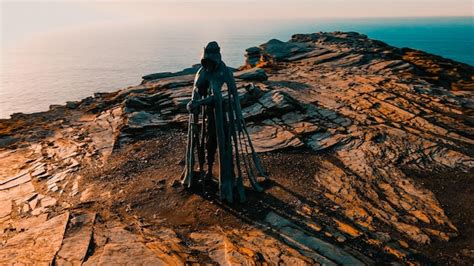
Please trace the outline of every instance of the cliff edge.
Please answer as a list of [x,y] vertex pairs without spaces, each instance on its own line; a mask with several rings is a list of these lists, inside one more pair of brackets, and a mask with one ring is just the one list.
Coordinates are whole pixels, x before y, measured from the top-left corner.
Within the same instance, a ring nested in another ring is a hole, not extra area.
[[234,71],[248,129],[270,177],[262,194],[248,190],[249,203],[230,205],[220,202],[216,184],[188,191],[178,183],[184,162],[187,114],[185,107],[190,98],[196,66],[176,73],[158,73],[144,76],[142,84],[110,93],[100,93],[78,102],[69,102],[64,106],[52,106],[48,112],[29,114],[14,114],[11,119],[0,120],[0,229],[2,233],[0,263],[110,264],[114,263],[155,264],[213,263],[222,264],[372,264],[396,262],[473,264],[474,260],[474,188],[473,184],[474,164],[474,67],[420,51],[404,48],[396,48],[354,32],[296,34],[287,42],[275,40],[247,49],[245,65]]

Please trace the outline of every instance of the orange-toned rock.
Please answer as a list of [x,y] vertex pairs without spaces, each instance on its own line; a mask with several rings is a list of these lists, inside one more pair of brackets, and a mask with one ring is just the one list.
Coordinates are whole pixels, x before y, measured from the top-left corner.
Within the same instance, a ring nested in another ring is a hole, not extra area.
[[28,264],[32,265],[43,264],[52,264],[55,256],[61,246],[62,240],[69,217],[69,213],[64,213],[49,220],[41,224],[33,226],[26,231],[18,234],[7,241],[7,242],[0,250],[0,263],[5,264],[15,263],[16,264]]

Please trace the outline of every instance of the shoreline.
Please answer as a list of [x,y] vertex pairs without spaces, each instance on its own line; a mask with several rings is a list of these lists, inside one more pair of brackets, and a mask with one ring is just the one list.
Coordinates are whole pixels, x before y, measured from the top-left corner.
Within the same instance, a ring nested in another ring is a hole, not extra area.
[[[9,118],[0,118],[0,122],[14,118],[11,116],[18,116],[33,115],[48,112],[55,108],[66,107],[68,103],[72,104],[76,104],[85,101],[89,100],[91,98],[95,98],[95,95],[101,95],[117,93],[124,90],[141,85],[145,81],[144,77],[154,75],[161,75],[165,76],[168,74],[179,76],[181,72],[182,73],[196,73],[189,71],[200,64],[195,64],[190,67],[174,72],[167,71],[163,72],[159,72],[148,74],[142,77],[142,81],[141,84],[131,85],[127,87],[123,88],[113,89],[110,92],[98,91],[89,96],[83,98],[78,100],[73,100],[60,104],[50,104],[48,110],[40,111],[29,113],[25,113],[21,112],[11,113]],[[474,66],[448,58],[438,55],[427,53],[420,50],[404,47],[395,49],[405,49],[410,50],[416,52],[420,52],[425,53],[430,56],[433,56],[438,59],[453,64],[458,64],[465,67],[473,68]],[[239,69],[245,68],[245,64],[235,68],[229,67],[235,71]]]
[[[2,107],[6,112],[2,113],[3,119],[8,119],[9,113],[18,112],[47,111],[49,104],[64,104],[69,100],[78,100],[91,95],[95,92],[110,91],[125,87],[126,84],[135,85],[139,83],[139,76],[157,70],[172,69],[178,71],[196,61],[188,58],[199,58],[200,45],[184,45],[182,49],[186,51],[196,51],[196,53],[187,53],[172,64],[164,64],[173,58],[166,56],[168,51],[173,51],[173,54],[180,54],[179,50],[168,47],[167,49],[158,47],[142,51],[131,42],[123,43],[131,49],[125,49],[128,53],[137,55],[126,56],[123,60],[114,60],[117,56],[101,56],[101,49],[88,49],[79,45],[75,50],[67,47],[77,47],[72,43],[66,43],[60,47],[68,54],[58,55],[58,60],[48,60],[45,56],[49,55],[50,48],[48,42],[43,49],[28,46],[32,49],[39,49],[35,63],[31,67],[23,66],[14,62],[23,62],[32,56],[22,57],[17,57],[16,53],[5,54],[4,77],[6,82],[2,83],[3,93]],[[443,25],[438,28],[428,29],[424,26],[416,26],[417,31],[411,31],[402,26],[398,27],[389,22],[386,27],[382,20],[379,26],[375,27],[355,22],[353,26],[336,25],[332,26],[318,23],[284,23],[280,26],[276,25],[265,34],[263,29],[255,33],[261,38],[254,38],[246,34],[251,28],[245,30],[245,25],[242,25],[243,29],[235,31],[235,35],[244,33],[243,37],[226,45],[231,53],[225,54],[226,59],[232,61],[232,65],[238,66],[242,64],[242,52],[246,47],[256,43],[264,42],[274,37],[284,40],[288,40],[293,32],[309,33],[319,29],[325,31],[330,29],[345,28],[365,32],[373,39],[383,40],[396,47],[411,47],[463,61],[474,63],[469,58],[472,49],[468,49],[470,32],[465,26],[455,26],[461,22],[454,23],[452,27],[447,28]],[[28,92],[25,97],[17,96],[18,87]],[[66,64],[70,58],[85,58],[72,64]],[[93,67],[90,63],[95,58],[100,58],[98,62],[94,63],[96,69],[84,70]],[[144,46],[148,47],[146,38],[141,35],[132,39],[139,40],[143,37]],[[112,35],[119,40],[125,39],[124,33]],[[35,109],[29,109],[31,105],[42,106],[41,110]],[[71,33],[66,39],[72,39],[80,37]],[[93,46],[101,44],[91,39]],[[162,38],[173,38],[172,34],[166,35]],[[101,45],[113,47],[107,42]],[[90,79],[88,83],[84,85],[84,79]],[[49,66],[48,71],[44,71],[44,66]],[[113,69],[115,72],[109,72],[105,69]],[[422,40],[432,40],[432,44]],[[182,44],[176,43],[174,47],[178,47]],[[219,39],[228,40],[225,36]],[[451,42],[443,42],[443,40],[451,40]],[[28,97],[32,95],[38,95],[38,97]],[[50,38],[53,43],[56,38]],[[6,97],[11,102],[5,102]],[[425,22],[430,25],[435,23]],[[458,45],[463,43],[467,45]],[[458,51],[453,53],[449,51]]]

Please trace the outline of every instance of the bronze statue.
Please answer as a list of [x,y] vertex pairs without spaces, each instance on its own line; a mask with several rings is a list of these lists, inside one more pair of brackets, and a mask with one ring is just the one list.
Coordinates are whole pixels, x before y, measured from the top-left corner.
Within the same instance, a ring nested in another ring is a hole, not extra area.
[[[245,197],[243,181],[243,175],[247,176],[253,188],[258,191],[263,190],[257,181],[257,175],[267,178],[262,166],[253,146],[245,124],[241,109],[239,96],[233,75],[221,58],[220,48],[215,40],[205,46],[201,62],[201,67],[195,77],[194,86],[191,100],[186,107],[190,113],[186,157],[186,164],[183,176],[182,183],[190,188],[195,181],[202,181],[212,178],[212,171],[216,150],[218,155],[220,199],[233,202],[234,189],[237,191],[240,201],[245,201]],[[195,164],[195,152],[197,155],[199,164],[197,180],[193,180],[196,174],[194,170]],[[205,148],[207,152],[207,174],[204,173]],[[227,90],[222,88],[226,84]]]

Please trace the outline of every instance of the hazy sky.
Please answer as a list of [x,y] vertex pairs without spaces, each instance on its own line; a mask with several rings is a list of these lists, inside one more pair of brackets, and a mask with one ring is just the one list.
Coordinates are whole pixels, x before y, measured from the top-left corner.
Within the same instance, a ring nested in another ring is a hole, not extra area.
[[2,44],[28,37],[35,33],[65,28],[80,27],[102,23],[119,23],[134,20],[158,20],[176,23],[187,23],[191,26],[195,26],[192,21],[210,20],[210,22],[217,23],[222,20],[255,19],[281,19],[379,17],[455,16],[474,16],[474,0],[308,0],[290,0],[286,1],[278,0],[209,0],[205,1],[191,0],[177,0],[173,1],[153,0],[139,2],[107,0],[65,0],[47,1],[41,0],[31,1],[8,1],[0,0],[1,16],[1,34]]

